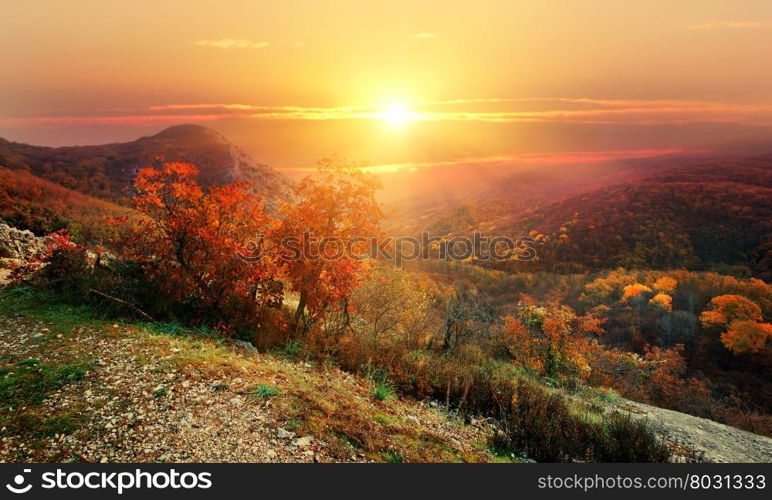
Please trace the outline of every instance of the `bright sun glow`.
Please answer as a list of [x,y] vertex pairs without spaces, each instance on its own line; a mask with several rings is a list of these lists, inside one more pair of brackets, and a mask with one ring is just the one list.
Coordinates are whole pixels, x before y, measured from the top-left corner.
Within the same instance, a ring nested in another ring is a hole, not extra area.
[[390,125],[396,127],[401,126],[408,122],[415,120],[415,114],[408,109],[404,104],[390,104],[380,113],[380,117]]

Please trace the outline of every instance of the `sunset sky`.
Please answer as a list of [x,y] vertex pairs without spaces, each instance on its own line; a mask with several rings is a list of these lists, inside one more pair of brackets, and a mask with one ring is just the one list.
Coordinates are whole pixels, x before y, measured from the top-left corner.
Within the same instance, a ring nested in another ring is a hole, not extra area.
[[216,129],[250,153],[256,160],[281,168],[302,168],[331,153],[371,165],[419,165],[463,161],[498,161],[529,154],[629,151],[631,155],[772,134],[772,1],[657,0],[614,2],[605,0],[441,2],[433,1],[234,1],[0,0],[3,14],[0,32],[0,137],[42,145],[75,145],[130,140],[179,123],[201,123]]

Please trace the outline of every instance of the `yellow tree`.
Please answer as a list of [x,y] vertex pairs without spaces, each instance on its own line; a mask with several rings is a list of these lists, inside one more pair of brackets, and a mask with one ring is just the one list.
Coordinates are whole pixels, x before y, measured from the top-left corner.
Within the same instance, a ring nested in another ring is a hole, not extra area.
[[756,303],[743,296],[739,295],[728,294],[714,297],[710,302],[707,308],[700,316],[700,321],[704,327],[724,327],[737,320],[747,320],[759,322],[763,320],[761,309]]

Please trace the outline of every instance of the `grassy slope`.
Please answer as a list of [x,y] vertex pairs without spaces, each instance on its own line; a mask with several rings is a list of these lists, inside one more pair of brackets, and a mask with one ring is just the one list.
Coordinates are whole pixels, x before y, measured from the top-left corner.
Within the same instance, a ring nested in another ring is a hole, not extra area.
[[22,289],[0,293],[0,461],[421,461],[481,461],[498,460],[486,450],[487,428],[467,425],[436,407],[392,398],[381,402],[369,381],[340,372],[337,368],[303,362],[292,349],[272,355],[254,353],[176,326],[135,323],[114,324],[94,318],[87,310],[64,306],[41,305]]

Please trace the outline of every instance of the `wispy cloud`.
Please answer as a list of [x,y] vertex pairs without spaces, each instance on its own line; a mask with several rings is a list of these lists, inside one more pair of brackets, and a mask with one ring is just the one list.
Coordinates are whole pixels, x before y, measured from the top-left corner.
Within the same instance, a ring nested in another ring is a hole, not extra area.
[[410,36],[410,38],[417,39],[430,39],[437,38],[438,35],[436,33],[428,32],[424,32],[420,33],[417,33]]
[[[426,168],[443,167],[451,167],[490,165],[545,165],[568,164],[593,163],[625,159],[634,159],[647,158],[684,152],[684,149],[672,148],[655,149],[610,150],[598,151],[576,151],[556,153],[519,153],[499,155],[465,157],[447,160],[428,162],[404,162],[398,163],[358,166],[364,171],[375,173],[390,173],[412,171]],[[281,170],[300,173],[313,172],[319,168],[315,165],[306,166],[276,167]]]
[[718,21],[716,22],[709,22],[697,24],[689,26],[689,30],[698,30],[703,31],[723,29],[748,29],[767,28],[772,27],[772,22],[739,21]]
[[222,39],[210,40],[199,40],[193,43],[197,46],[225,49],[260,49],[269,47],[272,43],[265,41],[254,41],[246,39],[226,38],[220,38]]
[[[480,98],[431,101],[413,104],[409,112],[409,119],[416,122],[431,122],[554,123],[626,125],[680,125],[700,123],[731,123],[767,126],[772,125],[772,104],[756,104],[752,105],[712,101],[680,100],[648,100],[539,97],[535,98]],[[0,118],[0,122],[12,126],[79,123],[101,124],[166,122],[170,123],[211,121],[227,119],[290,121],[380,120],[389,117],[383,108],[371,105],[324,106],[265,105],[244,103],[170,103],[134,110],[123,110],[112,113],[86,113],[75,116],[32,116]]]

